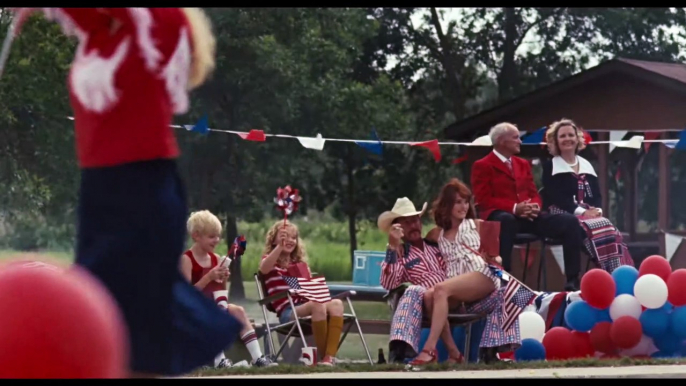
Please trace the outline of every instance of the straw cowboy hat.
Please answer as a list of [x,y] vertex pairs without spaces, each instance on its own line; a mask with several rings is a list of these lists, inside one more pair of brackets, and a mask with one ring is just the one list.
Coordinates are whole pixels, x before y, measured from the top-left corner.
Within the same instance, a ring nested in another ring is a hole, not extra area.
[[418,215],[421,217],[425,211],[427,206],[426,201],[423,205],[421,211],[417,211],[414,205],[407,197],[396,199],[396,202],[391,211],[384,212],[378,217],[377,224],[380,230],[387,233],[389,232],[393,221],[398,218],[403,217],[408,217]]

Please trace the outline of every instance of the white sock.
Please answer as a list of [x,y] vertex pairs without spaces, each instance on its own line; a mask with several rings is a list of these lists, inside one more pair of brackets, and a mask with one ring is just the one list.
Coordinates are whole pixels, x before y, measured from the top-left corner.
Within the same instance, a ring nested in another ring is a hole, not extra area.
[[219,365],[219,364],[225,357],[224,351],[222,351],[215,357],[214,361],[214,365],[215,367]]
[[244,334],[241,338],[249,352],[253,360],[253,361],[263,356],[254,330],[250,330]]

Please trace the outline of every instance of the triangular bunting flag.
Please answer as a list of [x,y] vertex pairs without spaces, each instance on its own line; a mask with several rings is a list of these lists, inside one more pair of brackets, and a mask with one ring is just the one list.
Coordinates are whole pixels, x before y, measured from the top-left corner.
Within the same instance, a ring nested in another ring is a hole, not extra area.
[[679,137],[679,141],[676,143],[675,148],[679,150],[686,150],[686,130],[682,130],[680,133]]
[[325,139],[322,138],[321,134],[317,134],[316,138],[306,137],[297,137],[303,147],[310,149],[319,150],[319,151],[323,150],[325,143]]
[[544,126],[529,135],[528,135],[522,139],[522,143],[525,144],[538,144],[542,142],[544,142],[544,138],[545,132],[547,128]]
[[238,133],[238,134],[242,139],[250,141],[262,142],[266,141],[266,137],[263,131],[264,130],[260,130],[252,129],[247,133],[241,132],[243,133]]
[[492,142],[490,136],[486,135],[485,135],[475,139],[469,146],[492,146]]
[[616,147],[625,148],[635,149],[637,150],[641,148],[641,144],[643,143],[644,137],[642,136],[638,136],[634,135],[636,136],[632,136],[629,140],[616,142],[615,145]]
[[[649,131],[644,133],[645,139],[646,140],[655,140],[659,138],[661,134],[661,132]],[[648,142],[644,142],[644,149],[647,153],[652,143]]]
[[557,245],[555,246],[551,246],[550,249],[553,255],[556,262],[557,263],[561,270],[563,275],[565,274],[564,261],[563,247],[561,245]]
[[591,135],[588,131],[583,130],[583,128],[580,128],[583,134],[585,144],[588,145],[592,143],[593,139]]
[[371,139],[378,142],[373,143],[367,142],[354,142],[359,146],[372,153],[377,155],[382,156],[383,150],[383,146],[381,142],[375,129],[373,129],[371,135]]
[[624,136],[629,132],[625,130],[620,130],[622,131],[610,131],[609,135],[610,141],[609,148],[609,152],[612,152],[616,146],[613,142],[617,142],[622,140]]
[[668,233],[665,233],[665,244],[666,258],[668,262],[670,261],[683,240],[683,237],[681,236]]
[[441,158],[442,158],[439,144],[437,139],[433,140],[411,144],[411,146],[415,146],[424,147],[428,149],[433,155],[436,162],[440,162]]
[[[191,127],[190,131],[199,133],[203,135],[207,135],[209,131],[208,124],[208,119],[207,115],[205,115],[193,126]],[[188,124],[183,126],[187,128]]]

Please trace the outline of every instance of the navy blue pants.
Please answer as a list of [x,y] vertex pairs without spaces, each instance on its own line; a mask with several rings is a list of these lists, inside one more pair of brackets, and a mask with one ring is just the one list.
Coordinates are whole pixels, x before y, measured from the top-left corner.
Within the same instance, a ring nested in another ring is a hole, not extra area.
[[240,322],[221,310],[209,299],[184,279],[179,270],[180,258],[185,248],[187,207],[184,189],[174,160],[154,160],[103,168],[83,169],[81,173],[76,262],[87,269],[104,283],[118,303],[128,327],[132,371],[165,375],[181,375],[212,361],[215,356],[235,340],[242,326]]

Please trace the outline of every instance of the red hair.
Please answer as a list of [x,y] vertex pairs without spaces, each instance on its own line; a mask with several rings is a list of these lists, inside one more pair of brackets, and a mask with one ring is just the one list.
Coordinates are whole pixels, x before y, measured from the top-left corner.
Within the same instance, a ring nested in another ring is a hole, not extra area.
[[453,178],[447,184],[443,186],[437,199],[432,204],[432,212],[435,224],[444,229],[450,229],[452,226],[451,215],[456,199],[458,195],[464,199],[469,203],[469,208],[466,215],[466,218],[475,218],[474,210],[471,204],[472,192],[464,183],[457,179]]

